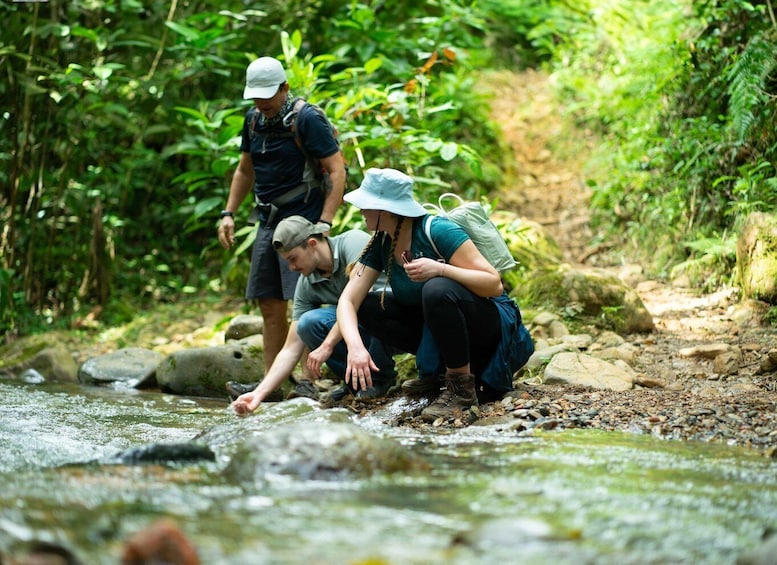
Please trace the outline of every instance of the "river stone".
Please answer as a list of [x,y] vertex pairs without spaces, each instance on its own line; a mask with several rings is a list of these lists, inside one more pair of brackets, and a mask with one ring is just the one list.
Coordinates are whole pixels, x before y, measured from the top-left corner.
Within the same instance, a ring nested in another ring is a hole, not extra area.
[[426,470],[429,466],[396,440],[373,435],[350,423],[325,422],[314,425],[303,421],[268,430],[244,440],[236,451],[225,471],[226,478],[239,483],[252,483],[261,482],[274,475],[284,475],[306,480],[339,480],[351,477],[364,478],[377,474]]
[[733,346],[726,343],[717,342],[679,349],[679,354],[684,357],[697,357],[709,359],[714,359],[720,355],[733,350]]
[[147,464],[172,464],[193,463],[203,461],[215,461],[216,457],[212,449],[204,443],[191,441],[182,443],[160,444],[151,444],[132,448],[122,451],[100,463],[107,464],[138,465]]
[[515,548],[519,552],[526,544],[536,540],[560,540],[565,538],[554,531],[548,523],[539,519],[523,517],[503,517],[489,520],[459,534],[452,540],[453,544],[467,546],[482,549],[491,548],[495,546]]
[[41,373],[34,369],[31,368],[26,370],[20,375],[20,379],[26,384],[32,384],[36,385],[45,383],[46,381],[45,377]]
[[736,565],[773,565],[777,564],[777,535],[769,529],[764,535],[761,545],[748,551],[736,558]]
[[528,369],[540,368],[556,355],[562,352],[575,352],[579,350],[572,344],[566,342],[541,349],[536,348],[534,353],[530,357],[525,366]]
[[54,344],[56,345],[43,347],[43,348],[26,360],[14,366],[7,368],[6,372],[16,376],[25,373],[30,370],[36,371],[45,381],[68,382],[76,382],[77,378],[77,365],[68,349],[63,344]]
[[168,355],[157,367],[157,381],[162,391],[182,395],[218,398],[226,398],[225,383],[231,380],[247,384],[263,379],[263,353],[256,347],[245,346],[238,343],[231,343],[226,345],[181,350]]
[[125,348],[113,352],[90,358],[81,365],[78,371],[78,381],[87,384],[102,384],[120,382],[134,388],[152,388],[156,386],[155,372],[158,366],[164,357],[161,353],[141,348]]
[[741,350],[736,347],[732,347],[732,349],[721,354],[715,357],[713,371],[720,375],[735,375],[739,370],[743,360],[743,356]]
[[624,362],[629,365],[633,365],[637,359],[638,353],[638,349],[633,345],[625,343],[616,347],[609,347],[598,349],[591,349],[590,354],[595,357],[603,360],[610,361],[619,360]]
[[238,315],[232,319],[225,333],[225,340],[240,340],[250,336],[261,334],[263,331],[263,317],[254,315]]
[[635,376],[634,372],[607,362],[582,353],[564,352],[556,354],[544,370],[544,382],[548,384],[564,384],[585,386],[597,389],[603,389],[619,391],[630,390],[633,386]]

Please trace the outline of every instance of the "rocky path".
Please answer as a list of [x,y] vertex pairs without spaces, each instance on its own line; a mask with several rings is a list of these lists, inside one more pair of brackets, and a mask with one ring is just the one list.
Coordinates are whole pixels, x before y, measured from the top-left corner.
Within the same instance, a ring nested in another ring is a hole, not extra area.
[[[528,383],[501,404],[484,407],[483,418],[506,422],[505,415],[513,416],[511,427],[587,427],[645,433],[672,439],[715,441],[753,447],[770,456],[777,456],[777,372],[770,368],[769,352],[777,353],[777,332],[762,321],[763,305],[750,302],[740,303],[736,289],[727,289],[707,296],[680,284],[645,280],[639,265],[609,267],[635,286],[649,312],[654,316],[655,331],[647,335],[624,336],[638,351],[635,369],[641,374],[641,381],[652,385],[623,392],[599,391]],[[514,154],[513,179],[500,196],[501,205],[543,225],[564,251],[565,258],[569,263],[591,262],[598,251],[589,244],[592,239],[588,221],[588,191],[583,181],[584,149],[594,141],[582,138],[571,144],[560,117],[550,103],[548,78],[536,72],[517,74],[504,72],[488,75],[484,82],[494,93],[493,114]]]

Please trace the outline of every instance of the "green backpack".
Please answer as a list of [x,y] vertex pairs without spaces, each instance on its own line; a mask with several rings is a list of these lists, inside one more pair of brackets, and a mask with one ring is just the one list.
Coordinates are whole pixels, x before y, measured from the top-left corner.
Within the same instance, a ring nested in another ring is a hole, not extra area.
[[[439,197],[437,205],[427,203],[423,205],[435,215],[445,217],[452,221],[464,229],[480,252],[498,272],[503,272],[514,268],[517,264],[497,227],[492,221],[485,209],[480,203],[464,201],[460,196],[452,193],[444,193]],[[434,216],[430,215],[425,219],[424,228],[426,235],[438,256],[442,257],[431,236],[431,222]],[[443,201],[448,199],[456,199],[458,204],[454,207],[446,209]]]

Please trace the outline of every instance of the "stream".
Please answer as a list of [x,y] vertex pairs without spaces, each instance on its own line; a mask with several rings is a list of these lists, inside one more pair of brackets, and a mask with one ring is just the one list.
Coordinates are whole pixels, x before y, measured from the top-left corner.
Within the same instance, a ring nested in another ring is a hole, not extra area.
[[[20,556],[30,542],[53,543],[68,549],[86,564],[118,564],[125,539],[163,516],[173,519],[193,542],[204,564],[550,564],[736,563],[738,557],[759,545],[765,529],[777,526],[777,463],[755,452],[725,445],[662,440],[646,435],[580,430],[521,433],[488,426],[419,429],[386,425],[393,411],[407,410],[407,399],[398,399],[361,418],[342,408],[325,409],[305,398],[263,406],[250,418],[236,418],[224,401],[175,396],[156,392],[55,384],[0,383],[0,556]],[[254,483],[236,482],[224,473],[242,438],[302,424],[316,435],[343,421],[375,437],[390,439],[428,465],[428,470],[345,477],[323,480],[273,473]],[[105,463],[121,451],[146,445],[188,442],[205,432],[216,459],[184,463],[130,465]]]

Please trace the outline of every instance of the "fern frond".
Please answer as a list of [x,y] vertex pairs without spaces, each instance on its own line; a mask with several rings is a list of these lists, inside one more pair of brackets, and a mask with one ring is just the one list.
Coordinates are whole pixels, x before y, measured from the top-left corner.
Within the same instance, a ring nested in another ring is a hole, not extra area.
[[756,119],[757,110],[769,101],[769,97],[764,86],[777,68],[777,44],[770,30],[753,37],[735,62],[729,69],[727,75],[729,102],[729,113],[730,123],[739,140],[744,141]]

